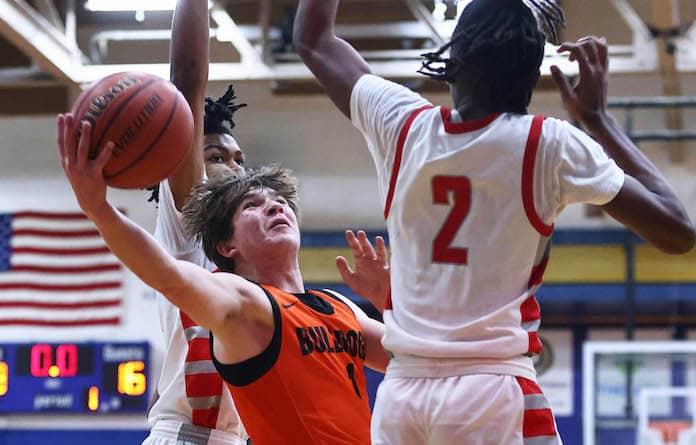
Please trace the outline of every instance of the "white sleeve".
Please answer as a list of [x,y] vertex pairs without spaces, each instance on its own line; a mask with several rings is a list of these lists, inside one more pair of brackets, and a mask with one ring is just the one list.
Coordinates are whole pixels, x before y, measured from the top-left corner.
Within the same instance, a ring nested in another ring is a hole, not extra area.
[[601,146],[585,133],[567,122],[554,119],[546,119],[543,126],[541,141],[535,165],[535,178],[534,183],[535,205],[544,223],[552,223],[565,206],[575,203],[588,203],[598,205],[607,204],[617,195],[623,186],[625,175],[622,169],[606,154]]
[[159,192],[159,203],[156,220],[156,224],[154,236],[166,250],[178,259],[188,261],[210,270],[215,269],[213,263],[208,260],[203,251],[199,243],[185,235],[183,224],[183,215],[176,208],[173,195],[166,179],[160,183]]
[[416,110],[422,107],[431,105],[428,101],[418,94],[403,86],[373,75],[363,75],[356,83],[351,93],[350,110],[352,123],[364,136],[380,176],[389,175],[392,169],[394,155],[400,131],[408,117]]

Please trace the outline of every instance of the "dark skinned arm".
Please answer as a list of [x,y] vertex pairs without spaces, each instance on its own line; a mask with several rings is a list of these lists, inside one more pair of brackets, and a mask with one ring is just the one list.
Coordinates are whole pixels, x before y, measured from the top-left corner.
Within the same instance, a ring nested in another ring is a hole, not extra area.
[[557,67],[552,67],[553,78],[560,90],[564,106],[573,118],[581,122],[587,130],[626,174],[625,183],[616,197],[602,208],[612,217],[665,253],[680,254],[690,251],[696,241],[694,227],[685,209],[666,180],[653,163],[640,151],[609,114],[606,108],[608,61],[606,41],[594,37],[586,37],[574,43],[566,43],[559,48],[559,52],[567,52],[571,61],[578,61],[581,77],[575,86],[571,86],[566,78]]
[[295,20],[293,41],[295,49],[310,70],[324,88],[330,98],[343,114],[350,118],[350,98],[353,87],[359,78],[364,74],[370,73],[370,68],[357,51],[346,42],[335,35],[334,27],[338,5],[338,0],[300,0]]
[[194,136],[188,153],[178,168],[168,179],[177,209],[181,209],[189,196],[193,187],[199,184],[203,178],[204,164],[202,148],[203,142],[204,108],[205,93],[208,77],[209,49],[209,27],[208,0],[178,0],[173,19],[170,52],[170,79],[185,97],[192,111],[194,120]]

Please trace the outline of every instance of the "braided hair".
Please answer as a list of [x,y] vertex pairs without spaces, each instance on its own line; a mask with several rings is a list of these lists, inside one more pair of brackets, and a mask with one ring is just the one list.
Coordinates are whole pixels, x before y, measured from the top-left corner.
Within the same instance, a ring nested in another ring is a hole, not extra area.
[[[474,103],[485,104],[492,112],[504,112],[525,113],[538,78],[539,69],[544,55],[545,37],[532,10],[521,0],[473,0],[464,10],[449,42],[434,52],[423,54],[424,60],[418,72],[435,79],[453,84],[464,78],[469,85]],[[542,4],[548,4],[547,0],[539,0]],[[450,58],[443,56],[449,50]]]
[[[234,114],[240,109],[248,105],[245,103],[235,103],[236,97],[233,85],[230,84],[225,94],[216,100],[209,97],[205,97],[204,130],[204,135],[213,134],[225,134],[233,136],[232,130],[235,126],[234,118]],[[159,203],[159,183],[146,189],[151,192],[148,202],[154,201]]]
[[209,97],[205,97],[204,134],[225,134],[232,135],[232,129],[236,126],[233,119],[234,115],[239,109],[248,106],[244,103],[235,103],[236,98],[233,85],[230,85],[224,95],[216,100]]

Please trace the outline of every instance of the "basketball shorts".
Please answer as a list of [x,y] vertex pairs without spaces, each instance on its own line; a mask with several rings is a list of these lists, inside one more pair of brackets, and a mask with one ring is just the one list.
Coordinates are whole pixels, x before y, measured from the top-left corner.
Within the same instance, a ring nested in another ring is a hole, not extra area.
[[152,429],[149,435],[141,445],[247,445],[247,438],[241,438],[233,433],[193,425],[174,421],[158,421]]
[[378,388],[371,426],[372,445],[450,445],[454,444],[483,445],[562,445],[548,401],[537,384],[532,380],[506,375],[477,374],[440,378],[414,378],[386,377]]

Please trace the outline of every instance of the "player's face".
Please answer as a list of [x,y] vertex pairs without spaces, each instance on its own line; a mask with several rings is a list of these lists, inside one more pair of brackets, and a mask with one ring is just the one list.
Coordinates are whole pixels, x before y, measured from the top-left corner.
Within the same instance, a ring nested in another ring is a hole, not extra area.
[[300,234],[296,215],[285,199],[274,191],[267,188],[253,190],[248,193],[237,209],[233,217],[234,234],[230,243],[236,248],[240,255],[248,261],[252,261],[253,257],[262,259],[271,255],[296,255],[300,244]]
[[209,177],[220,171],[220,169],[231,171],[239,175],[244,175],[244,169],[245,157],[243,152],[233,137],[227,134],[209,134],[204,136],[204,144],[203,146],[206,171]]

